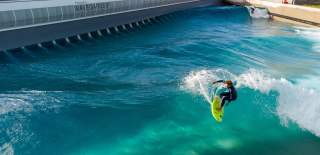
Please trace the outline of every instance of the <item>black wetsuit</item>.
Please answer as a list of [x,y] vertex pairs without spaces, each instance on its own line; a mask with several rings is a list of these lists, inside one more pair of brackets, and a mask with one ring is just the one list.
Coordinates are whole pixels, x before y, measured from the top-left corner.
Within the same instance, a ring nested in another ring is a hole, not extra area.
[[[226,100],[227,101],[230,102],[236,100],[237,98],[237,92],[235,88],[233,87],[235,86],[232,86],[227,88],[228,90],[228,92],[224,92],[220,94],[220,98],[222,99],[221,104],[221,109],[224,105]],[[217,82],[215,83],[220,82],[224,83],[226,81],[222,80],[218,80],[220,81],[215,81]]]

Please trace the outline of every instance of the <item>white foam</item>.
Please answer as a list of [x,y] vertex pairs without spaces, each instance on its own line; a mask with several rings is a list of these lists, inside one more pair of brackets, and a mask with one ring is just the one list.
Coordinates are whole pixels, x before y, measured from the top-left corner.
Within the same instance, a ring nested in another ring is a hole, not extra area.
[[235,78],[232,74],[225,70],[221,69],[217,69],[215,70],[203,70],[192,72],[187,76],[185,77],[183,81],[184,85],[182,85],[182,88],[186,90],[188,90],[194,93],[197,93],[203,95],[208,102],[209,103],[210,103],[209,90],[208,92],[209,85],[212,85],[212,82],[216,80],[227,79],[235,79]]
[[13,111],[19,111],[23,110],[28,111],[32,111],[32,105],[24,99],[20,97],[15,96],[14,98],[13,95],[4,94],[0,94],[0,103],[1,101],[0,108],[0,115],[3,115]]
[[270,18],[269,14],[267,10],[267,9],[258,8],[251,6],[246,6],[247,9],[251,17],[254,18],[259,19],[259,18],[263,19],[267,19]]
[[55,109],[60,107],[59,104],[55,104],[61,102],[57,99],[47,94],[47,92],[43,91],[35,91],[33,90],[29,91],[21,90],[23,91],[19,91],[7,92],[3,94],[0,94],[0,116],[12,112],[19,112],[23,111],[28,113],[33,111],[35,109],[42,110],[51,109]]
[[203,70],[195,72],[191,72],[184,80],[184,84],[183,88],[185,88],[199,94],[203,95],[207,93],[202,90],[197,83],[202,82],[204,87],[208,87],[207,83],[209,83],[214,79],[226,79],[237,80],[237,87],[245,87],[253,89],[261,92],[267,94],[271,91],[275,91],[279,93],[277,100],[276,114],[278,115],[281,120],[282,124],[287,125],[288,121],[296,122],[301,128],[309,131],[318,136],[320,136],[320,105],[319,100],[320,96],[320,92],[314,89],[307,87],[302,83],[294,84],[284,78],[274,78],[264,72],[251,69],[242,74],[237,76],[225,70],[221,69],[217,69],[215,70]]
[[295,32],[304,38],[305,38],[313,42],[315,44],[312,47],[312,49],[316,52],[320,52],[320,29],[316,28],[297,27],[296,26]]
[[1,146],[0,147],[0,154],[3,155],[14,155],[14,150],[11,144],[10,143],[6,143]]

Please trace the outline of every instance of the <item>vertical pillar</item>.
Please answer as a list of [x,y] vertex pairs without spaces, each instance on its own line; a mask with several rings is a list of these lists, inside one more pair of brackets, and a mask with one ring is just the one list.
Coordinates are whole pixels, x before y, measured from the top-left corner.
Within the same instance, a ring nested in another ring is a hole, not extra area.
[[111,32],[109,28],[106,28],[107,33],[110,34],[111,34]]
[[133,27],[132,23],[129,24],[130,28],[134,28]]
[[100,30],[97,30],[97,34],[100,36],[102,36],[102,34]]
[[93,38],[91,34],[91,32],[88,33],[89,38]]
[[36,44],[39,46],[37,47],[44,48],[41,43]]
[[82,39],[80,35],[77,35],[78,40],[80,40],[81,42]]
[[68,37],[67,38],[66,36],[65,41],[70,44],[71,43]]
[[117,31],[115,32],[119,32],[119,28],[118,30],[117,26],[116,26],[113,28]]

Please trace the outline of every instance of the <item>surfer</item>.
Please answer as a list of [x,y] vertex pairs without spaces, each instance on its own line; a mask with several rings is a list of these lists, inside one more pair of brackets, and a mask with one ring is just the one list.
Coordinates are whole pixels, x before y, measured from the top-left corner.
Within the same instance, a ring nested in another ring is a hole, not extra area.
[[220,94],[221,101],[222,99],[221,104],[219,110],[221,110],[225,104],[226,101],[228,101],[228,103],[237,99],[237,92],[234,86],[232,81],[230,80],[219,80],[212,83],[213,84],[220,83],[224,83],[226,86],[228,90],[229,91],[223,92]]
[[254,7],[250,7],[251,13],[252,15],[253,13],[254,15],[255,9]]

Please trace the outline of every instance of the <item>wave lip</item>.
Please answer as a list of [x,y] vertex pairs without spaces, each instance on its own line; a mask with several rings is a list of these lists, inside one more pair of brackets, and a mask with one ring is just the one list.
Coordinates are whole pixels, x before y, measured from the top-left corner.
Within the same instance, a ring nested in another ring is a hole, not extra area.
[[312,47],[312,48],[315,52],[319,52],[320,54],[320,30],[315,28],[296,27],[295,32],[300,35],[304,38],[305,38],[313,42],[315,44]]
[[287,126],[289,121],[296,123],[300,128],[305,129],[309,131],[319,137],[320,137],[320,103],[319,105],[320,92],[316,90],[299,83],[295,84],[284,78],[275,78],[261,71],[251,69],[239,75],[236,75],[226,70],[222,69],[215,69],[211,70],[205,70],[195,71],[191,72],[188,76],[184,78],[183,83],[183,88],[190,91],[201,95],[207,98],[208,94],[208,90],[210,82],[215,79],[227,79],[236,80],[239,91],[244,87],[252,89],[264,94],[269,94],[272,90],[278,93],[277,101],[275,114],[279,117],[283,125]]
[[270,16],[267,10],[268,9],[256,8],[253,6],[246,6],[247,9],[249,13],[252,18],[262,19],[266,19],[270,18]]

